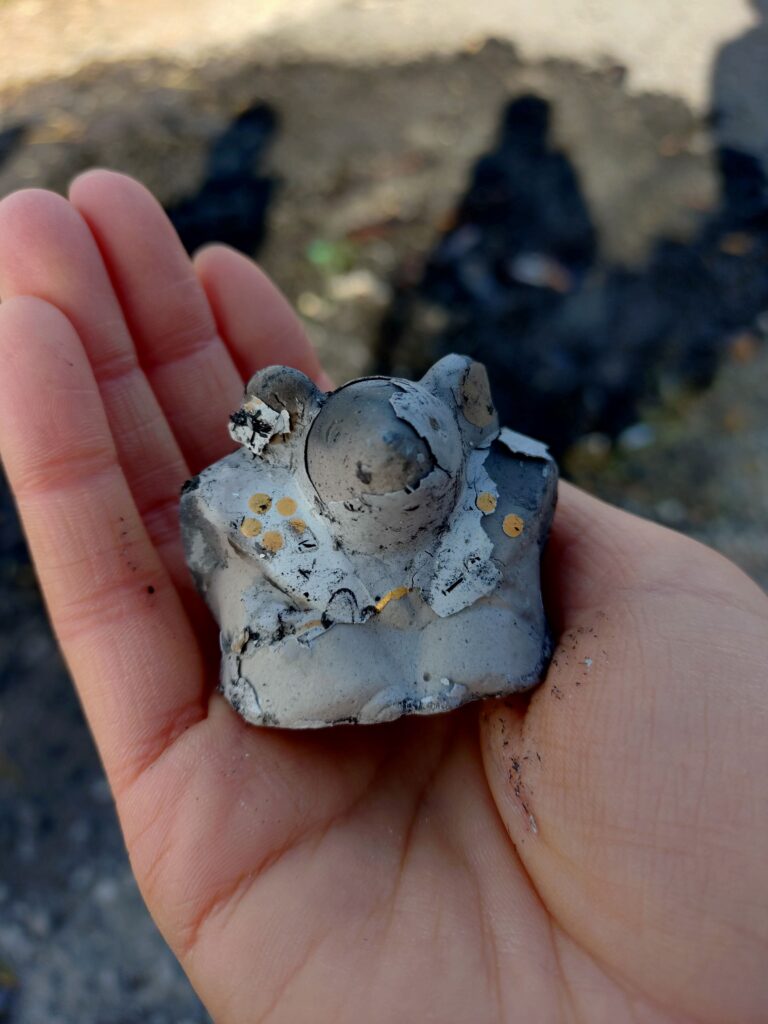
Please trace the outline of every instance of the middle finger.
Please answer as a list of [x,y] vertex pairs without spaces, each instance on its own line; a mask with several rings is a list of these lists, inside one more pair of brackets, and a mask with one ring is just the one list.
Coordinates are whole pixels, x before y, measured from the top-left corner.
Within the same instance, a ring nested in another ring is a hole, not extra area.
[[143,368],[194,474],[233,448],[226,429],[228,415],[236,408],[242,393],[242,381],[232,357],[218,334],[211,309],[189,259],[163,209],[147,189],[126,175],[100,170],[85,173],[73,182],[69,197],[88,224],[100,248],[130,329]]

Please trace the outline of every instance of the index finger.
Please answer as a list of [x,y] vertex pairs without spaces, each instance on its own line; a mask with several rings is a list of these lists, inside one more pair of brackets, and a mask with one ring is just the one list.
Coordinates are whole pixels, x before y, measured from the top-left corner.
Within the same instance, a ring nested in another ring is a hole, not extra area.
[[76,332],[60,311],[40,299],[22,297],[0,304],[0,358],[3,368],[0,408],[0,452],[22,519],[51,620],[79,692],[106,769],[116,792],[155,760],[181,732],[207,715],[207,696],[198,644],[177,592],[146,531],[121,468],[94,376]]

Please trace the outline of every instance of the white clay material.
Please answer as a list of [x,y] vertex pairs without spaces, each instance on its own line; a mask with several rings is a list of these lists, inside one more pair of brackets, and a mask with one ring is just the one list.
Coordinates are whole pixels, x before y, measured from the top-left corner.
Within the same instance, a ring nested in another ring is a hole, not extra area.
[[285,367],[267,367],[250,380],[242,407],[231,419],[230,434],[243,446],[184,485],[180,519],[188,562],[200,590],[221,627],[221,690],[236,710],[253,724],[300,728],[388,721],[408,713],[424,714],[449,710],[470,700],[527,689],[539,680],[552,650],[540,593],[539,564],[556,501],[557,469],[544,445],[498,426],[484,367],[455,354],[442,359],[417,383],[386,377],[363,378],[325,395],[303,374]]

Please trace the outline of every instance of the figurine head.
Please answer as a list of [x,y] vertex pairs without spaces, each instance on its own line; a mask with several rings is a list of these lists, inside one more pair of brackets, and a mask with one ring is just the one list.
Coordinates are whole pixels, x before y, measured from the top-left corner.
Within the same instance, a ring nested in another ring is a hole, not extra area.
[[[315,502],[340,542],[357,550],[371,552],[416,543],[425,532],[439,528],[450,514],[463,479],[468,451],[486,444],[499,431],[484,367],[466,358],[451,356],[438,362],[418,383],[393,378],[373,377],[353,381],[326,396],[299,372],[269,367],[250,380],[245,408],[259,402],[260,417],[289,427],[277,448],[301,449],[294,461],[298,476],[314,492]],[[258,436],[259,452],[269,457],[274,438],[263,441],[263,433]],[[247,443],[241,431],[236,438]]]
[[[387,380],[371,378],[352,382],[329,396],[313,422],[306,444],[307,473],[323,502],[366,500],[366,495],[380,495],[399,492],[414,493],[436,466],[430,443],[419,435],[412,425],[397,415],[391,401],[398,393],[394,384]],[[444,416],[442,425],[434,415],[435,428],[451,429],[452,423]]]

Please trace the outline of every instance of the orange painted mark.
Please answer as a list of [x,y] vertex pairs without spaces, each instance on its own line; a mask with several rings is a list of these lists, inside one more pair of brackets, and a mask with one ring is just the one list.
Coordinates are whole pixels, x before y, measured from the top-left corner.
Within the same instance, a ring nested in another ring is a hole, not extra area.
[[284,516],[291,516],[297,511],[297,503],[293,498],[287,497],[283,497],[278,500],[276,504],[277,511]]
[[267,550],[274,553],[278,551],[283,547],[284,543],[282,535],[277,531],[267,531],[263,536],[260,543]]
[[262,524],[258,519],[247,517],[243,519],[239,529],[243,535],[249,538],[253,538],[259,535],[262,529]]
[[497,498],[490,492],[484,491],[477,496],[476,503],[477,508],[487,515],[492,513],[496,510],[497,504]]
[[264,514],[271,508],[272,500],[269,495],[262,493],[255,493],[248,501],[248,505],[251,510],[259,514]]
[[524,520],[519,516],[514,514],[510,514],[504,517],[502,526],[503,532],[509,537],[513,538],[519,536],[523,532],[525,525]]

